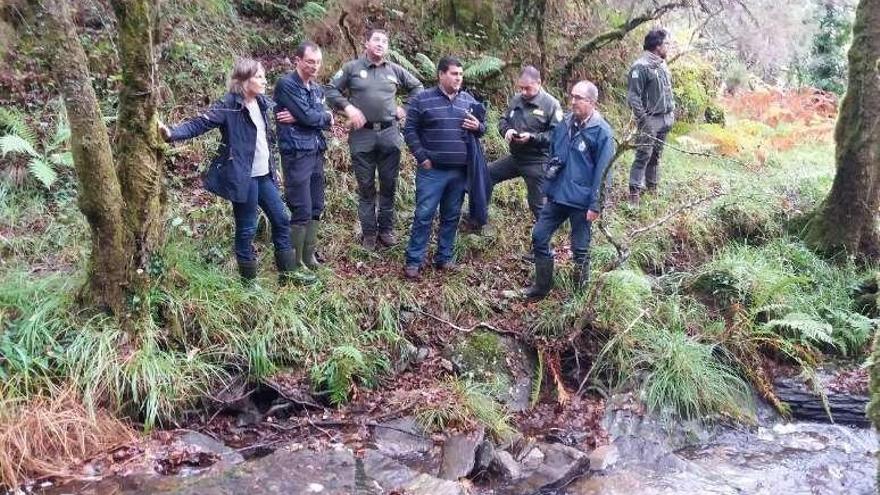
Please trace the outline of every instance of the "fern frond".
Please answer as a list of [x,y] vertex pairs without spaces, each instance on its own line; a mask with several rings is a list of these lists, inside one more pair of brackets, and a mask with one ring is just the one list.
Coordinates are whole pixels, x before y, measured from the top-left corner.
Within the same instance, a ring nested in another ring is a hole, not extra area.
[[490,76],[500,73],[506,64],[503,60],[492,56],[486,56],[472,62],[465,68],[463,76],[465,80],[472,83],[481,81],[486,79]]
[[421,73],[403,54],[395,50],[389,49],[388,52],[390,59],[404,68],[415,76],[418,77]]
[[39,155],[34,148],[33,144],[18,134],[9,134],[4,136],[0,137],[0,155],[5,156],[10,153],[17,154],[25,154],[32,157],[38,157]]
[[15,109],[0,107],[0,128],[5,129],[10,134],[16,135],[31,143],[37,143],[37,138],[36,134],[26,121],[23,114]]
[[299,12],[299,16],[304,19],[315,19],[323,17],[327,11],[325,7],[319,3],[312,1],[308,1],[300,8]]
[[421,73],[426,79],[432,79],[436,73],[437,69],[436,63],[431,60],[428,56],[420,52],[415,55],[415,61],[418,65]]
[[73,158],[71,152],[67,151],[67,152],[56,153],[52,153],[48,158],[51,163],[57,165],[61,166],[72,167],[74,164]]
[[786,330],[798,333],[803,340],[831,345],[835,343],[832,337],[832,327],[831,325],[812,316],[804,313],[793,312],[786,315],[782,318],[770,320],[764,325],[771,330]]
[[39,181],[42,185],[48,189],[54,184],[57,179],[57,175],[50,162],[38,157],[33,157],[28,164],[28,168],[32,176]]

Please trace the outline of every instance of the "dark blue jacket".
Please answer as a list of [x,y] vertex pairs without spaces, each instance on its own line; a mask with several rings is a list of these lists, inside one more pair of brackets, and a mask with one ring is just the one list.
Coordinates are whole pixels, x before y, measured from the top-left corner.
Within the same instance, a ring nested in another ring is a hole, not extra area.
[[[491,195],[492,185],[487,162],[480,139],[473,133],[467,133],[468,173],[468,181],[466,189],[469,199],[469,216],[472,222],[480,226],[488,224],[488,215],[489,199]],[[485,121],[486,108],[482,105],[472,107],[473,115],[481,122]]]
[[[203,179],[205,188],[209,191],[233,202],[243,202],[247,200],[256,145],[256,128],[244,103],[243,96],[229,92],[202,115],[189,120],[171,129],[170,141],[186,140],[201,135],[214,128],[221,128],[221,143],[214,158]],[[269,98],[259,94],[257,98],[263,117],[270,154],[269,164],[270,174],[274,184],[278,184],[274,155],[273,151],[275,139],[267,114],[274,104]]]
[[274,99],[277,104],[275,113],[287,109],[297,121],[293,124],[277,123],[279,147],[282,153],[297,151],[321,151],[326,149],[326,142],[322,130],[330,127],[331,117],[324,105],[324,92],[320,85],[314,83],[311,88],[307,87],[296,71],[291,71],[280,79],[277,83],[274,92]]
[[[467,140],[467,131],[460,126],[473,105],[480,105],[470,94],[462,90],[451,101],[438,86],[418,94],[410,100],[403,132],[406,143],[419,164],[430,158],[433,166],[440,168],[466,167],[468,163]],[[480,138],[485,132],[486,127],[484,120],[480,120],[480,128],[473,133]]]
[[615,145],[611,128],[597,110],[593,114],[583,127],[575,133],[571,133],[573,116],[567,115],[554,131],[551,146],[551,156],[557,157],[564,166],[555,178],[546,182],[545,193],[549,200],[575,208],[600,212],[600,187],[603,176],[615,152]]

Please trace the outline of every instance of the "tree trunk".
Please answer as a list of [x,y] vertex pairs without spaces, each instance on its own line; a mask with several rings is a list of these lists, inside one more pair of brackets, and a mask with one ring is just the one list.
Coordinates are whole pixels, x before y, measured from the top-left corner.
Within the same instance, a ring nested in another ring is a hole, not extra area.
[[47,36],[51,45],[51,59],[52,71],[61,91],[67,111],[71,132],[71,149],[78,181],[78,204],[90,225],[92,245],[88,268],[88,278],[81,295],[83,303],[121,314],[125,308],[126,258],[125,249],[127,242],[123,220],[123,202],[106,127],[101,114],[96,95],[90,81],[86,56],[77,36],[68,2],[64,0],[46,0],[43,5],[48,17]]
[[880,252],[878,242],[877,215],[880,204],[880,119],[880,21],[880,0],[861,0],[857,8],[853,31],[853,40],[849,53],[849,71],[847,91],[843,99],[835,131],[837,172],[830,192],[807,225],[804,239],[813,249],[828,254],[844,252],[875,260]]
[[118,24],[118,45],[122,76],[122,85],[119,98],[119,113],[116,132],[116,154],[121,190],[126,207],[123,212],[126,229],[130,235],[128,276],[131,290],[136,293],[148,289],[151,257],[161,244],[165,197],[162,179],[163,174],[156,113],[157,101],[157,70],[153,50],[154,22],[157,5],[151,0],[112,0]]
[[144,296],[150,285],[150,258],[160,246],[164,208],[164,194],[159,139],[156,124],[156,69],[153,48],[156,0],[112,0],[118,23],[118,45],[122,76],[114,154],[90,78],[86,56],[78,38],[70,10],[70,2],[63,0],[45,0],[41,3],[49,21],[44,29],[50,49],[53,74],[61,90],[70,122],[72,150],[78,182],[79,205],[90,226],[92,242],[87,281],[82,291],[84,304],[92,305],[121,317],[130,329],[136,329],[141,316],[147,315],[148,308],[138,302],[147,300]]

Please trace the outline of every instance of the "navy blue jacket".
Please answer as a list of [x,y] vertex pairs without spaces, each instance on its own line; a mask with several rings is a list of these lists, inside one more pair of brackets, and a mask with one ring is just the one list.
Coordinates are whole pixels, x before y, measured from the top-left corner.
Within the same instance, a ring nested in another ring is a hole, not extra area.
[[590,118],[582,128],[572,135],[572,116],[568,114],[554,130],[551,146],[551,156],[557,157],[564,166],[555,178],[546,182],[545,193],[549,200],[575,208],[600,212],[600,187],[603,176],[615,152],[615,145],[611,128],[598,111],[594,111]]
[[[172,129],[170,135],[170,141],[186,140],[201,135],[214,128],[221,128],[221,143],[214,158],[203,179],[205,188],[209,191],[233,202],[247,202],[256,145],[256,127],[246,107],[242,95],[227,93],[202,115],[188,120]],[[268,113],[274,104],[270,99],[262,95],[258,95],[257,100],[263,117],[270,154],[269,163],[270,175],[274,183],[278,186],[274,152],[275,136],[271,129]]]
[[[467,131],[460,126],[473,105],[480,105],[467,91],[460,91],[451,101],[438,86],[418,94],[410,100],[403,132],[405,141],[419,164],[430,158],[433,166],[440,168],[467,167],[468,163],[467,140]],[[486,131],[485,121],[478,118],[481,127],[473,133],[480,138]]]
[[277,83],[274,92],[274,99],[277,104],[274,112],[288,110],[297,121],[293,124],[277,123],[279,147],[282,153],[297,151],[321,151],[326,149],[326,142],[322,130],[330,127],[331,117],[324,105],[324,92],[320,85],[314,83],[310,89],[302,80],[296,71],[291,71],[280,79]]

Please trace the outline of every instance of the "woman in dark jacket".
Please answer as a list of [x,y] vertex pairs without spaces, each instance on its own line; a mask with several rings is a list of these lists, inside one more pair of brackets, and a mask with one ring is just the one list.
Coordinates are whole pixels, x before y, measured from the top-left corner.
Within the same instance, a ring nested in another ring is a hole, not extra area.
[[204,183],[206,189],[232,202],[235,224],[234,249],[241,278],[248,283],[257,276],[257,262],[252,245],[257,229],[259,207],[267,216],[271,225],[276,262],[281,282],[285,282],[294,268],[294,258],[290,240],[289,217],[279,193],[274,152],[275,139],[269,123],[268,114],[274,104],[265,95],[266,83],[265,72],[260,62],[250,59],[240,59],[235,62],[230,79],[229,92],[205,113],[170,129],[160,123],[160,129],[166,141],[179,141],[196,137],[218,127],[221,132],[221,141],[216,157],[205,174]]

